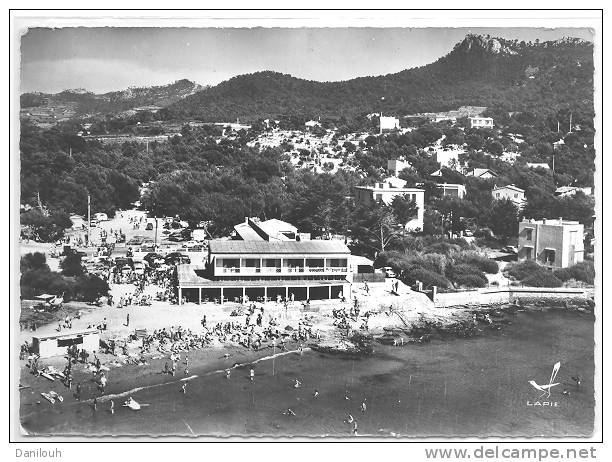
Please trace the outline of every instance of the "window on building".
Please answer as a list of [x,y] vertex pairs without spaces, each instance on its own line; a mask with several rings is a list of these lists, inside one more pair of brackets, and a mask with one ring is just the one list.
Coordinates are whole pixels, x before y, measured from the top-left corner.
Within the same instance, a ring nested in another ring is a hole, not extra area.
[[525,250],[525,257],[527,260],[531,260],[533,258],[532,253],[532,248],[526,247]]
[[382,201],[382,194],[376,194],[375,200],[378,201]]
[[496,197],[499,198],[500,198],[500,193],[496,193]]
[[544,259],[545,263],[551,265],[555,263],[555,253],[556,253],[554,249],[545,249],[544,254]]
[[532,240],[533,230],[531,229],[526,229],[525,232],[525,236],[527,241],[531,241]]

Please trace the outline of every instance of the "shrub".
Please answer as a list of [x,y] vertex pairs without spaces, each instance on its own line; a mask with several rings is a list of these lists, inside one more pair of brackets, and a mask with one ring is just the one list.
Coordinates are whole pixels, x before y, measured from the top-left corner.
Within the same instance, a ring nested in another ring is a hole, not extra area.
[[559,287],[562,285],[562,281],[556,277],[553,273],[544,269],[540,269],[540,271],[534,273],[522,280],[522,282],[526,285],[534,287]]
[[44,253],[38,252],[25,254],[21,258],[20,265],[21,273],[25,272],[29,270],[44,269],[49,269],[46,263],[46,257]]
[[461,286],[468,287],[487,287],[488,281],[484,274],[480,275],[481,274],[458,274],[453,277],[453,281],[457,284]]
[[402,277],[405,283],[412,285],[419,281],[426,287],[436,286],[442,288],[449,288],[451,285],[449,281],[444,276],[415,265],[403,272]]
[[581,262],[569,268],[571,274],[573,279],[584,282],[588,284],[594,284],[595,274],[594,266],[592,262]]
[[100,296],[108,294],[109,288],[108,283],[95,275],[89,275],[78,278],[75,285],[75,297],[80,300],[87,302],[93,302]]
[[472,265],[478,268],[482,271],[489,274],[496,274],[499,270],[499,266],[496,261],[477,254],[470,254],[461,259],[464,263]]
[[444,255],[436,253],[430,253],[422,256],[421,260],[426,269],[437,273],[445,277],[448,263],[447,257]]
[[447,255],[453,252],[461,251],[461,246],[457,244],[453,244],[445,241],[439,242],[427,246],[424,250],[425,253],[437,253]]
[[77,254],[70,254],[64,258],[60,264],[62,270],[62,274],[66,276],[81,276],[84,272],[84,268],[81,262],[81,256]]
[[466,264],[456,264],[451,267],[450,275],[450,279],[457,284],[469,287],[484,287],[489,283],[484,273],[478,268],[474,266]]
[[573,277],[572,274],[571,270],[568,268],[560,268],[562,269],[558,269],[553,272],[554,276],[556,277],[563,282],[565,282],[569,280]]
[[508,274],[518,280],[522,280],[544,269],[538,263],[533,260],[527,260],[522,262],[512,264],[508,266],[507,271]]

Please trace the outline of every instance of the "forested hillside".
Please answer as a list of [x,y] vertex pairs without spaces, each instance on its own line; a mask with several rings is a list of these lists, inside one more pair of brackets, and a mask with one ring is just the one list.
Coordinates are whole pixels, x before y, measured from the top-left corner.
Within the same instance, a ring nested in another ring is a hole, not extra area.
[[548,114],[567,107],[592,113],[593,85],[593,44],[575,39],[538,43],[527,43],[471,35],[455,46],[452,52],[429,65],[383,76],[358,78],[342,82],[321,82],[309,81],[274,72],[261,72],[235,77],[214,87],[196,93],[170,106],[169,110],[176,117],[195,117],[208,121],[233,120],[239,116],[242,120],[252,120],[280,115],[327,116],[344,116],[348,118],[361,114],[383,110],[400,115],[419,112],[453,109],[462,105],[501,106],[510,111],[528,111]]

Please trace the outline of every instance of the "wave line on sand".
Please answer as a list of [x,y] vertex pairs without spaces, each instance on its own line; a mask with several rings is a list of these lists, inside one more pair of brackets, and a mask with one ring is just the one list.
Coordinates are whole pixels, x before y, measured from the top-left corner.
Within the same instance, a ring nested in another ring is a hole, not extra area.
[[[169,385],[175,385],[201,377],[195,374],[188,377],[173,381],[166,382],[145,386],[138,387],[122,392],[111,394],[101,396],[97,398],[97,402],[104,402],[113,399],[122,398],[136,393],[140,391],[146,390]],[[292,350],[288,351],[284,351],[267,356],[262,357],[252,361],[243,363],[237,363],[230,367],[206,372],[200,376],[203,377],[223,373],[227,370],[256,364],[260,362],[295,353],[299,353],[301,350]],[[87,400],[81,401],[83,403],[92,403],[94,398],[92,398]],[[307,347],[302,349],[302,351],[310,351],[311,349]]]

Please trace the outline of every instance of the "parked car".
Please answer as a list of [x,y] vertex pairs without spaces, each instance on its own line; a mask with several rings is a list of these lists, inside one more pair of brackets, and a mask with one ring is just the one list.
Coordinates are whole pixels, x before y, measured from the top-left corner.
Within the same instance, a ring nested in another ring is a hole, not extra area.
[[177,252],[173,252],[165,256],[165,263],[170,265],[179,264],[188,264],[191,262],[189,257],[186,255]]
[[127,245],[136,246],[140,245],[144,242],[145,238],[142,236],[133,236],[127,243]]
[[384,269],[385,277],[390,278],[395,278],[397,277],[395,271],[390,267],[384,267]]
[[515,246],[504,246],[506,247],[502,248],[502,251],[509,253],[516,254],[518,253],[518,248]]
[[140,248],[140,251],[143,252],[155,252],[156,248],[155,244],[153,243],[143,243]]

